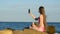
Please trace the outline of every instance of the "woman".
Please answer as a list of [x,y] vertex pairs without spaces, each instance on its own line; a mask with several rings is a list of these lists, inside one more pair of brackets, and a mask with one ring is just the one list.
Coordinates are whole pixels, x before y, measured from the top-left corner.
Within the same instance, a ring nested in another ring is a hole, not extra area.
[[29,9],[29,12],[30,16],[34,17],[33,18],[33,19],[38,20],[38,26],[36,26],[33,22],[31,27],[30,25],[30,28],[38,31],[45,32],[47,28],[46,27],[46,18],[45,11],[43,6],[40,6],[39,8],[39,12],[40,14],[38,18],[35,17],[30,11]]

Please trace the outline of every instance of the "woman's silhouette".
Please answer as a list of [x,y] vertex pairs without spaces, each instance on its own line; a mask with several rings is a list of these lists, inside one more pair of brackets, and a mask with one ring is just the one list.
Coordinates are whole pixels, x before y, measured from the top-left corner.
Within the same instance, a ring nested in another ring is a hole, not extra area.
[[30,14],[30,17],[31,15],[33,19],[38,20],[38,26],[35,25],[33,21],[32,26],[30,26],[30,28],[38,31],[45,32],[47,28],[46,27],[46,18],[45,11],[43,6],[40,6],[39,8],[39,12],[40,14],[38,18],[37,18],[30,12],[30,8],[28,13]]

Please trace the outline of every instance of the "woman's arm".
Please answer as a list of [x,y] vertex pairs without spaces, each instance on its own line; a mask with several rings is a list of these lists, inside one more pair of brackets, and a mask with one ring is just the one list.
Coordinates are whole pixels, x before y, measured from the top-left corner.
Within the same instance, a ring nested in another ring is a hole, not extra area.
[[28,9],[28,12],[30,16],[32,16],[33,19],[37,18],[30,12],[30,9]]
[[28,15],[32,16],[33,19],[37,18],[31,13]]

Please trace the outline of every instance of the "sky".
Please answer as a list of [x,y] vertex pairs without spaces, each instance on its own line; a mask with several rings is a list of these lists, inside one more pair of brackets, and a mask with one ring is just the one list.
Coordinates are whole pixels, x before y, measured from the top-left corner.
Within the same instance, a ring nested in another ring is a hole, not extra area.
[[60,22],[60,0],[0,0],[0,22],[34,22],[34,20],[28,13],[28,9],[30,9],[34,16],[35,15],[36,17],[40,17],[39,16],[38,10],[40,6],[44,6],[45,7],[45,11],[47,18],[46,17],[47,22]]

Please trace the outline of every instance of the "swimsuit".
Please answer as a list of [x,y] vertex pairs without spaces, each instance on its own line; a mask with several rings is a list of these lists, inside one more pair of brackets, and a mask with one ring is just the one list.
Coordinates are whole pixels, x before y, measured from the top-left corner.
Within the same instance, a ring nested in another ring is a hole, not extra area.
[[[45,32],[44,26],[40,26],[36,29],[39,31]],[[35,20],[38,20],[38,24],[40,24],[40,18],[38,17],[39,18],[35,18]]]
[[38,19],[38,25],[40,22],[40,18],[39,17],[34,19],[37,21]]

